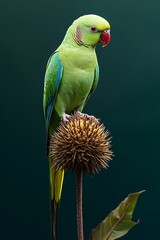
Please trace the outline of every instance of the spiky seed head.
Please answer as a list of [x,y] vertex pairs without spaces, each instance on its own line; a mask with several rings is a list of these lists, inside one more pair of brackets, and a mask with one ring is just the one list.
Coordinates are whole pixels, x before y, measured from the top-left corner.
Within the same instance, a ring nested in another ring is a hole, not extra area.
[[77,171],[81,170],[85,173],[94,173],[99,172],[103,168],[108,168],[108,161],[111,160],[112,155],[112,151],[110,150],[110,146],[111,138],[108,138],[109,132],[105,130],[104,125],[100,123],[100,121],[93,116],[90,116],[86,114],[76,113],[70,116],[66,121],[61,121],[60,125],[56,132],[52,136],[50,142],[50,148],[51,168],[55,167],[56,170],[62,169],[66,170]]

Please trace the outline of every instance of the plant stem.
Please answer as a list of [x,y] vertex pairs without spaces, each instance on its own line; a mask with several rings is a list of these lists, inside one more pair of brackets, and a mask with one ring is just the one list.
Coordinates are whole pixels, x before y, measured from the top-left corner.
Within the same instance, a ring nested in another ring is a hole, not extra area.
[[82,190],[83,186],[82,188],[83,176],[83,172],[84,171],[80,170],[76,172],[76,196],[77,212],[77,228],[78,240],[84,240],[83,225],[83,216],[82,199]]

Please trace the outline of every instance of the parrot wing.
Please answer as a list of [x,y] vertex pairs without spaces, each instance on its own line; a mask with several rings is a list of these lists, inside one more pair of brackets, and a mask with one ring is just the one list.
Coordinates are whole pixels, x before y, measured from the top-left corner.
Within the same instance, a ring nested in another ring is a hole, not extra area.
[[45,77],[44,88],[43,104],[44,114],[46,122],[47,140],[48,138],[48,134],[50,121],[54,105],[55,101],[58,91],[60,83],[62,77],[63,67],[60,60],[58,52],[55,52],[50,58],[48,61],[47,66]]

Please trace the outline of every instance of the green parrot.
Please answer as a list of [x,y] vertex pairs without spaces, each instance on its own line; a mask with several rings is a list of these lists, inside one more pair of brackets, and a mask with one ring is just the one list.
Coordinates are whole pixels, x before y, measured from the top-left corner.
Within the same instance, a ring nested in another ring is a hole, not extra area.
[[[49,143],[51,135],[54,133],[59,125],[61,118],[66,119],[66,114],[70,114],[76,111],[82,112],[85,104],[91,94],[96,88],[99,77],[99,70],[95,48],[98,43],[102,43],[103,47],[109,43],[110,39],[110,25],[105,19],[97,15],[89,14],[80,17],[74,21],[68,29],[62,42],[55,52],[50,57],[47,64],[44,83],[44,88],[43,105],[46,124],[47,144],[47,153],[49,161],[49,165],[50,167],[49,148]],[[55,171],[55,168],[50,168],[50,187],[52,226],[52,233],[53,239],[56,239],[56,226],[57,210],[61,195],[64,176],[64,170]]]

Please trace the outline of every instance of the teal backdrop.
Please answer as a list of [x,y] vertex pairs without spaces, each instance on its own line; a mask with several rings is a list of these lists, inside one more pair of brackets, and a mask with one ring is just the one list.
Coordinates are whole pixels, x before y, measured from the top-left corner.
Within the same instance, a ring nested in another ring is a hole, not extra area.
[[[74,19],[85,14],[92,13],[100,15],[107,19],[111,25],[111,41],[108,47],[104,48],[97,46],[97,51],[100,68],[100,80],[98,88],[88,102],[84,111],[101,119],[112,135],[112,147],[115,156],[108,169],[95,176],[85,176],[84,181],[84,224],[86,239],[89,239],[90,231],[112,210],[125,198],[128,193],[146,189],[146,191],[139,199],[133,218],[136,222],[140,218],[140,223],[121,239],[132,240],[143,240],[158,239],[157,234],[159,227],[160,205],[160,153],[160,113],[159,109],[160,97],[160,68],[159,64],[160,54],[160,13],[160,0],[80,0],[57,1],[53,0],[6,0],[2,0],[0,10],[1,26],[0,30],[1,64],[1,85],[0,148],[1,152],[0,171],[0,240],[14,239],[19,240],[50,240],[49,192],[48,179],[48,163],[46,158],[45,135],[45,125],[43,117],[42,104],[43,82],[46,64],[49,57],[61,42],[67,29]],[[75,174],[67,173],[65,178],[62,201],[60,205],[59,228],[59,239],[76,240],[75,203]]]

